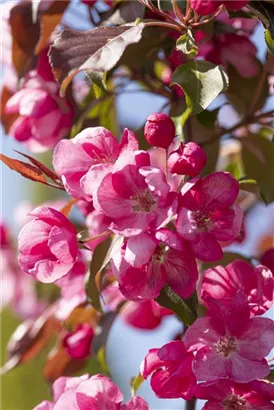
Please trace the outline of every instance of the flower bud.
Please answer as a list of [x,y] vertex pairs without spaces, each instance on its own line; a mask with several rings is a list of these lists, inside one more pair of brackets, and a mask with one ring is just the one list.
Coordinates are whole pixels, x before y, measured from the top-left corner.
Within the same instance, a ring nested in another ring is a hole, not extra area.
[[63,341],[63,345],[69,355],[74,359],[83,359],[91,355],[91,343],[94,335],[94,331],[90,325],[86,323],[82,323],[84,324],[79,325],[75,331],[66,335]]
[[144,132],[145,137],[149,144],[153,146],[160,147],[167,149],[172,142],[175,136],[175,126],[173,122],[169,116],[163,113],[154,113],[149,116],[145,125]]
[[169,156],[168,161],[168,167],[171,173],[182,175],[187,175],[191,177],[194,177],[198,175],[206,164],[207,158],[205,153],[203,149],[199,145],[194,142],[190,142],[185,144],[181,144],[177,150],[172,152]]

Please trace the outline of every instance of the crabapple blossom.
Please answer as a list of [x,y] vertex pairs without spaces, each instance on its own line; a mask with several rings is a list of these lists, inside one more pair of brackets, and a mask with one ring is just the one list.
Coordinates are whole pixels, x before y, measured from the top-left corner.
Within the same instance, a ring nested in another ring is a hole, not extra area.
[[92,327],[87,323],[83,323],[78,326],[73,332],[67,334],[64,338],[62,343],[69,356],[75,359],[83,359],[89,357],[91,354],[91,343],[94,336],[94,331]]
[[220,243],[228,243],[238,236],[242,226],[243,213],[235,202],[238,195],[239,189],[238,183],[229,173],[221,172],[216,172],[203,178],[186,183],[181,192],[181,196],[179,200],[179,209],[176,224],[177,230],[184,240],[188,241],[196,257],[204,261],[215,261],[222,258],[223,252]]
[[23,142],[30,151],[35,152],[42,152],[53,148],[60,139],[64,137],[69,131],[72,125],[73,119],[73,109],[70,103],[66,99],[59,96],[59,86],[54,80],[49,65],[48,60],[43,60],[43,64],[38,62],[38,69],[30,72],[25,77],[21,89],[14,94],[7,102],[5,110],[7,114],[11,114],[18,113],[18,117],[11,126],[9,133],[18,141]]
[[146,139],[150,145],[157,147],[161,147],[167,149],[172,142],[175,136],[176,131],[175,126],[171,118],[167,115],[163,113],[155,113],[150,115],[147,119],[144,130],[144,134]]
[[[202,42],[199,50],[199,54],[209,61],[215,64],[222,64],[226,67],[232,65],[241,76],[245,78],[256,77],[259,73],[260,67],[255,57],[257,52],[255,45],[244,35],[240,35],[236,33],[224,33],[215,37],[210,41]],[[207,34],[201,31],[196,34],[196,40],[202,41]],[[239,60],[239,53],[241,53],[241,57]]]
[[94,203],[95,208],[101,211],[112,220],[109,228],[115,233],[125,236],[131,236],[139,234],[150,229],[155,230],[167,224],[176,212],[177,206],[177,193],[171,192],[164,173],[161,169],[150,166],[150,158],[148,153],[144,151],[136,151],[134,152],[125,152],[116,163],[111,173],[108,173],[103,179],[97,191],[97,203]]
[[274,404],[270,401],[274,401],[274,384],[272,383],[260,380],[255,380],[249,383],[241,383],[243,384],[236,383],[230,380],[218,380],[220,381],[202,383],[196,386],[195,391],[195,397],[208,401],[201,410],[258,410],[274,410]]
[[225,267],[219,266],[206,270],[202,277],[201,290],[201,298],[206,301],[207,295],[219,300],[226,299],[230,299],[235,296],[237,292],[243,292],[247,297],[252,316],[255,315],[260,315],[266,312],[271,307],[274,302],[274,279],[271,271],[264,266],[260,265],[256,266],[255,268],[247,262],[240,260],[235,260]]
[[167,284],[177,293],[183,298],[187,298],[193,293],[198,276],[196,262],[189,246],[174,232],[167,229],[160,229],[155,235],[144,233],[134,237],[129,238],[125,243],[123,247],[114,254],[112,260],[112,269],[119,283],[119,287],[123,295],[129,300],[150,299],[156,298],[160,293],[161,289]]
[[62,140],[56,146],[53,155],[53,166],[58,175],[62,178],[65,188],[69,194],[76,198],[91,200],[94,192],[94,186],[98,186],[103,176],[111,172],[113,165],[121,153],[125,150],[138,150],[138,142],[132,131],[125,129],[122,136],[120,144],[109,130],[103,127],[91,127],[85,129],[73,138],[69,140]]
[[26,224],[19,233],[18,241],[19,257],[19,263],[22,270],[30,275],[43,282],[47,283],[56,281],[68,273],[72,268],[77,257],[78,252],[76,236],[76,231],[72,223],[60,212],[49,207],[44,207],[36,208],[30,215],[34,218]]
[[179,148],[175,151],[171,152],[168,158],[168,167],[170,172],[181,175],[187,175],[193,177],[197,176],[199,174],[206,164],[207,159],[206,154],[202,148],[198,144],[194,142],[190,142],[185,144],[180,144]]
[[244,7],[248,2],[248,0],[239,0],[235,1],[231,0],[226,1],[212,0],[191,0],[190,4],[193,9],[199,14],[203,16],[215,13],[222,4],[224,4],[227,10],[238,10]]
[[157,396],[161,398],[181,398],[188,400],[193,397],[194,389],[196,383],[196,379],[193,373],[192,368],[193,354],[187,351],[182,341],[172,341],[159,348],[150,349],[141,365],[140,372],[142,376],[146,379],[151,376],[150,384],[152,389]]
[[138,396],[134,397],[126,404],[122,405],[123,396],[118,387],[107,377],[100,375],[89,376],[86,374],[80,377],[61,377],[55,381],[53,385],[54,403],[48,401],[44,401],[32,410],[68,410],[66,409],[75,410],[149,410],[149,407],[145,400]]
[[214,300],[207,298],[208,311],[207,316],[197,319],[195,323],[188,328],[185,334],[184,342],[188,350],[192,352],[196,352],[193,362],[193,371],[197,379],[201,381],[214,381],[224,378],[228,378],[238,383],[247,383],[257,378],[265,378],[269,373],[270,369],[265,357],[273,347],[274,339],[274,323],[271,319],[258,317],[254,317],[250,318],[250,311],[246,296],[238,292],[235,297],[229,300]]
[[95,247],[105,240],[111,233],[108,229],[109,226],[111,222],[111,219],[109,218],[103,213],[95,210],[88,214],[88,215],[86,219],[86,224],[88,228],[91,239],[91,241],[86,243],[86,246],[93,250],[95,249]]

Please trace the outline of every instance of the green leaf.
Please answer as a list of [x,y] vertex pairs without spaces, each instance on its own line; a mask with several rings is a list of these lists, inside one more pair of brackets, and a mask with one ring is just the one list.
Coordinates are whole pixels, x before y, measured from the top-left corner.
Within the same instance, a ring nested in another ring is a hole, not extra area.
[[102,312],[100,297],[101,274],[104,269],[109,262],[114,252],[122,245],[123,241],[123,237],[117,236],[109,237],[104,241],[98,245],[93,253],[92,259],[90,265],[90,269],[87,275],[86,282],[86,290],[87,296],[90,302],[95,309]]
[[239,183],[239,187],[240,189],[251,193],[258,194],[259,191],[257,181],[253,179],[252,179],[243,178],[238,181]]
[[105,79],[105,73],[98,73],[95,72],[91,73],[87,73],[87,76],[92,82],[93,89],[95,98],[98,99],[102,97],[106,94],[107,90],[107,87]]
[[267,377],[267,378],[270,382],[274,382],[274,369],[271,369],[270,373]]
[[[256,90],[258,82],[261,81],[261,75],[263,67],[261,62],[254,58],[254,63],[257,63],[260,68],[260,72],[256,77],[246,78],[242,77],[233,66],[230,65],[228,68],[229,81],[229,87],[226,93],[227,98],[237,112],[242,115],[246,115],[250,107],[250,103],[253,99],[255,90]],[[269,93],[269,88],[268,83],[266,78],[264,82],[261,94],[256,107],[255,107],[254,111],[256,111],[263,107],[268,97]]]
[[265,40],[269,50],[273,55],[274,53],[274,36],[272,35],[270,30],[268,29],[266,29],[264,33]]
[[194,296],[186,300],[183,299],[168,286],[161,290],[160,296],[156,300],[160,305],[169,309],[173,311],[183,323],[187,326],[189,326],[194,323],[197,318],[197,314],[196,310],[194,306],[194,301],[195,297]]
[[197,114],[206,109],[215,99],[221,92],[226,90],[228,86],[228,78],[222,66],[218,66],[206,61],[198,61],[189,62],[178,67],[173,73],[171,81],[171,85],[178,84],[184,91],[187,105],[191,110],[193,114]]
[[197,55],[198,51],[198,47],[197,46],[194,38],[191,31],[189,30],[184,34],[177,40],[176,45],[176,49],[187,55],[191,58],[193,58]]
[[137,376],[132,378],[130,383],[131,387],[131,391],[133,398],[136,395],[137,391],[141,385],[145,380],[141,374],[139,373]]
[[240,139],[242,146],[242,157],[246,176],[251,179],[255,179],[259,185],[260,192],[263,200],[268,204],[274,201],[274,186],[273,182],[274,178],[274,144],[269,140],[258,135],[249,135],[248,137]]
[[253,13],[257,17],[260,19],[266,30],[265,33],[265,40],[268,47],[271,53],[273,53],[274,51],[274,40],[273,42],[274,36],[274,6],[273,2],[263,1],[257,0],[253,0],[249,2],[248,7]]

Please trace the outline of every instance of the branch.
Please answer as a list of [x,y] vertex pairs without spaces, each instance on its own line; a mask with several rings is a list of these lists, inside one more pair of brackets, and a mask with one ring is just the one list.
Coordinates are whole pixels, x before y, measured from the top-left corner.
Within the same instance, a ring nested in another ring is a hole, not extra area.
[[196,398],[193,398],[193,399],[186,401],[186,410],[195,410],[196,404]]
[[274,110],[270,110],[272,111],[265,112],[253,117],[249,119],[245,119],[241,121],[232,127],[227,129],[222,129],[214,135],[211,139],[200,144],[202,146],[206,145],[211,144],[222,137],[223,136],[227,134],[230,134],[239,128],[244,126],[247,125],[253,124],[258,122],[259,123],[261,119],[267,118],[270,117],[270,118],[274,116]]

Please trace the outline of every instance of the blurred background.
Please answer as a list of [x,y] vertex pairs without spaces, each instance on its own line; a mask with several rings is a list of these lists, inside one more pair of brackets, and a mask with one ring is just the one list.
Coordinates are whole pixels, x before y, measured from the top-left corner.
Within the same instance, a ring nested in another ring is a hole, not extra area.
[[[126,325],[118,317],[111,331],[107,346],[107,361],[114,380],[123,391],[125,398],[129,398],[129,379],[138,374],[140,364],[148,350],[153,347],[159,347],[171,339],[181,330],[181,326],[175,318],[166,317],[156,330],[140,331]],[[13,370],[2,378],[1,388],[2,392],[2,410],[29,410],[42,400],[49,397],[49,389],[42,376],[42,368],[48,349],[32,361]],[[47,187],[41,186],[24,179],[1,164],[1,218],[16,236],[20,227],[20,215],[25,212],[31,204],[37,205],[46,200],[51,199],[57,193]],[[246,217],[246,238],[241,244],[233,245],[230,250],[248,256],[261,254],[265,248],[270,247],[273,240],[274,224],[274,204],[266,206],[262,203],[255,203]],[[140,92],[135,92],[139,88],[137,84],[130,83],[125,94],[117,97],[117,106],[118,121],[121,130],[125,127],[135,130],[142,126],[147,116],[153,112],[161,110],[165,103],[165,98]],[[184,400],[158,400],[149,387],[148,381],[141,386],[139,393],[149,402],[152,410],[163,410],[184,409]],[[1,312],[1,345],[2,353],[1,358],[2,364],[5,359],[5,348],[10,336],[19,323],[18,318],[8,307]],[[90,26],[88,20],[84,18],[86,6],[76,1],[65,17],[76,26],[87,30]],[[1,151],[8,156],[15,157],[14,149],[24,152],[22,145],[4,134],[1,129]],[[260,25],[254,34],[254,40],[257,46],[259,59],[264,56],[266,50],[263,35],[263,30]],[[221,113],[222,125],[231,126],[236,119],[235,113],[230,111]],[[8,292],[8,283],[1,281],[2,293]],[[222,150],[230,149],[231,142],[224,140]],[[273,310],[267,315],[273,318]],[[1,82],[4,76],[1,70]],[[268,103],[273,106],[273,100]],[[20,206],[20,214],[17,211]]]

